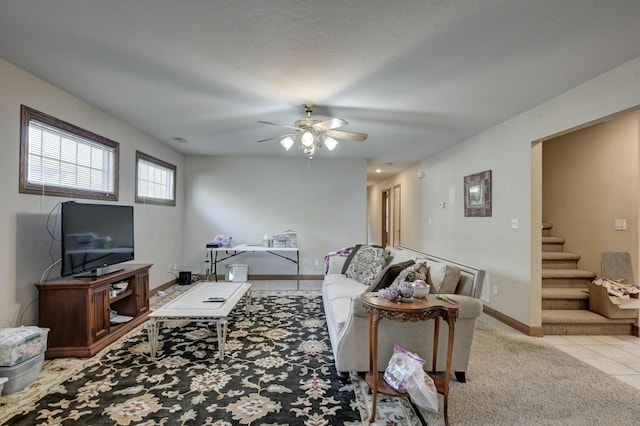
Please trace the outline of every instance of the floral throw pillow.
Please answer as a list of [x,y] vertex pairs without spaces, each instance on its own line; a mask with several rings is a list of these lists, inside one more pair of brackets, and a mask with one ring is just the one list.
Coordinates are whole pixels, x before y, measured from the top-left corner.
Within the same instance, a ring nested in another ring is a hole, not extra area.
[[410,266],[409,266],[402,271],[396,278],[390,287],[393,288],[397,288],[401,284],[406,281],[411,282],[418,280],[422,280],[426,282],[428,274],[428,268],[426,263],[416,263]]
[[352,259],[345,273],[345,276],[366,285],[371,285],[382,271],[388,262],[388,253],[382,247],[361,246]]

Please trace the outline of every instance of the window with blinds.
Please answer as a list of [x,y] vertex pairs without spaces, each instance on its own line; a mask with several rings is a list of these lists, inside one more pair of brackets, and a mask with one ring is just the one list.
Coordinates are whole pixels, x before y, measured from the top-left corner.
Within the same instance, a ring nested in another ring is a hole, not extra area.
[[139,203],[176,206],[175,193],[176,166],[138,151],[136,153],[136,202]]
[[118,166],[119,144],[115,142],[22,105],[21,136],[20,192],[25,193],[116,201],[118,197]]

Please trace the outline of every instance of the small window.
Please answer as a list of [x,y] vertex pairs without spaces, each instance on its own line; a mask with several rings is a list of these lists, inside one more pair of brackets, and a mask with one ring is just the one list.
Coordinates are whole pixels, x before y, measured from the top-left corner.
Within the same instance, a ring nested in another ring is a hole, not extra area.
[[176,166],[153,157],[136,150],[136,202],[150,204],[176,206],[175,192],[176,172]]
[[118,178],[119,144],[113,141],[43,113],[22,105],[21,107],[20,160],[19,192],[22,193],[77,198],[118,201]]

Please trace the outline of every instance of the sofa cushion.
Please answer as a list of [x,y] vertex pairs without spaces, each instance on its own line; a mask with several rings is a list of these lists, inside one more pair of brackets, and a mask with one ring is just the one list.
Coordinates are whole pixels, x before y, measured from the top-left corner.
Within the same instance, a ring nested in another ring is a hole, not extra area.
[[389,258],[389,254],[384,248],[372,246],[361,246],[351,260],[344,275],[368,286],[373,283],[387,264]]
[[430,293],[454,294],[455,293],[460,277],[460,270],[458,267],[451,265],[437,263],[431,265],[429,268],[427,282],[431,287]]
[[423,262],[424,263],[415,263],[407,267],[397,276],[393,282],[390,287],[396,288],[401,284],[406,281],[412,282],[418,280],[427,281],[428,271],[427,265]]
[[389,265],[385,268],[378,278],[368,287],[367,292],[375,292],[381,289],[389,287],[400,273],[406,268],[416,263],[412,260],[407,260],[409,261]]

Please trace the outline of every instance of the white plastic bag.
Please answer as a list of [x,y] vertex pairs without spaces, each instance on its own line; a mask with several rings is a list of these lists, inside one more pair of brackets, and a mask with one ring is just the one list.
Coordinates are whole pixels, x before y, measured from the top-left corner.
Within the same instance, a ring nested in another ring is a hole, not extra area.
[[387,384],[397,391],[403,393],[407,392],[407,379],[417,370],[423,371],[422,366],[426,361],[412,353],[407,351],[398,345],[394,345],[394,353],[389,361],[383,377]]
[[423,369],[421,368],[415,370],[411,376],[407,380],[407,390],[413,403],[420,407],[434,412],[438,412],[438,394],[437,389],[433,380],[429,375],[425,373]]

